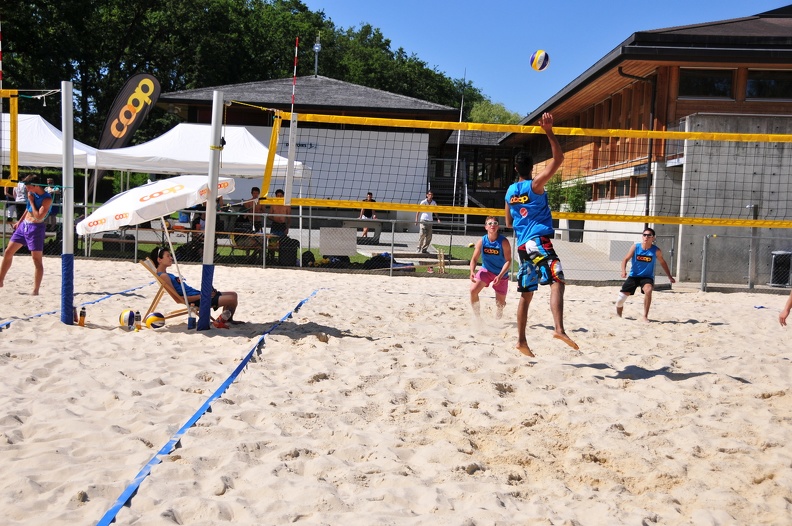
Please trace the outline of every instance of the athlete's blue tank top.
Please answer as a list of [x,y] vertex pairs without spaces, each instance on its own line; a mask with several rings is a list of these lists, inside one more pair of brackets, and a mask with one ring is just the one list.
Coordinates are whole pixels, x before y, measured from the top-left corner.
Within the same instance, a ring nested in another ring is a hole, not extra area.
[[548,202],[547,193],[537,194],[532,190],[532,180],[521,181],[511,184],[507,191],[505,199],[510,209],[513,227],[517,236],[518,246],[523,246],[529,239],[540,236],[551,236],[555,233],[552,224],[552,217]]
[[495,241],[490,241],[487,234],[482,237],[482,266],[490,272],[496,275],[500,273],[506,261],[506,256],[503,249],[503,242],[506,238],[500,233]]
[[[52,198],[51,193],[45,192],[42,194],[33,193],[33,197],[36,208],[40,209],[44,200],[47,198]],[[32,220],[33,209],[29,200],[28,200],[26,209],[30,213],[28,217]],[[52,203],[46,214],[41,220],[42,222],[48,216],[52,207]]]
[[629,276],[634,277],[654,278],[655,274],[655,267],[657,246],[653,245],[648,249],[643,249],[641,243],[636,243],[636,247],[633,255],[631,268]]

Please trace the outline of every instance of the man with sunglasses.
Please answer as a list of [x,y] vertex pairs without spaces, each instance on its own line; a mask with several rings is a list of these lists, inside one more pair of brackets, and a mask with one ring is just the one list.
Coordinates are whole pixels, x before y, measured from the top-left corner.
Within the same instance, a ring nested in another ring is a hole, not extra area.
[[[470,290],[471,304],[476,318],[480,316],[479,292],[491,284],[496,296],[496,318],[501,319],[506,300],[506,295],[508,291],[508,272],[511,265],[512,253],[510,243],[506,237],[500,234],[498,220],[493,216],[488,216],[485,222],[486,234],[476,242],[474,252],[470,261],[470,278],[472,282]],[[482,259],[482,268],[476,273],[476,266],[480,255]]]
[[513,227],[517,239],[520,268],[518,274],[518,291],[521,295],[517,313],[518,337],[517,350],[528,356],[534,356],[527,343],[526,332],[528,309],[534,293],[540,284],[550,286],[550,305],[554,323],[554,337],[577,350],[578,346],[565,332],[563,321],[563,300],[565,285],[560,259],[556,253],[551,240],[554,233],[552,217],[545,186],[563,163],[564,155],[560,144],[553,132],[553,115],[544,112],[539,123],[550,142],[552,157],[535,177],[532,176],[533,158],[524,150],[515,156],[515,169],[519,180],[509,186],[505,198],[506,227]]
[[[643,232],[641,242],[633,245],[623,260],[621,266],[622,277],[627,278],[620,291],[616,304],[616,310],[618,317],[622,316],[624,304],[628,296],[633,295],[638,287],[644,295],[644,316],[643,321],[648,322],[648,313],[650,308],[655,274],[655,265],[659,262],[671,283],[675,282],[669,268],[662,255],[662,251],[654,243],[656,234],[652,228],[646,228]],[[628,278],[626,266],[632,260],[630,271]]]

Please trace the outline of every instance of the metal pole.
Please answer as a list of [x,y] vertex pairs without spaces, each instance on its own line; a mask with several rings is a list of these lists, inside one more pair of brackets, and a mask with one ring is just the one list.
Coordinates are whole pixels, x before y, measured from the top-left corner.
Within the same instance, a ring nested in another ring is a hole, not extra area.
[[206,330],[210,328],[210,314],[214,264],[215,247],[217,198],[219,174],[220,155],[222,148],[222,137],[223,93],[219,91],[213,91],[213,106],[210,142],[208,146],[210,150],[208,173],[208,196],[206,206],[206,216],[204,236],[203,263],[201,285],[201,298],[197,330]]
[[707,262],[708,254],[707,256],[709,237],[718,237],[715,235],[706,235],[703,240],[702,257],[700,288],[701,292],[706,292],[707,282]]
[[[748,285],[748,289],[753,289],[757,279],[757,266],[756,262],[758,253],[758,228],[752,226],[751,231],[751,236],[749,252],[749,262]],[[754,220],[758,219],[758,204],[750,204],[745,207],[751,209],[752,209],[752,215]]]
[[62,283],[61,306],[61,322],[68,325],[74,325],[74,310],[73,299],[74,286],[73,282],[74,270],[74,173],[73,110],[73,98],[72,83],[64,80],[61,84],[62,106],[62,136],[63,170],[62,206],[63,210],[62,243]]

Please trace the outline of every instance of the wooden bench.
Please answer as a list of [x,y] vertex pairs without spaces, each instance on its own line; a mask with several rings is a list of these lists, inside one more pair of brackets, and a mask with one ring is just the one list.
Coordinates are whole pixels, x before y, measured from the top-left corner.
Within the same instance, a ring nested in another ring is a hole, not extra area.
[[372,219],[373,220],[363,219],[348,219],[342,221],[342,228],[348,228],[363,229],[368,228],[372,234],[371,237],[359,237],[358,240],[362,244],[368,243],[373,244],[379,244],[382,226],[382,222]]

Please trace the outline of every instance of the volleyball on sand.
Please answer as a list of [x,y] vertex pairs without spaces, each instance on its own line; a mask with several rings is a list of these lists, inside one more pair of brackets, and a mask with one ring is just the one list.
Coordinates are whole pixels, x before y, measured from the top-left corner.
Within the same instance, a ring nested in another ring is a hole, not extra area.
[[162,313],[157,312],[153,312],[146,316],[145,321],[145,326],[151,329],[155,329],[163,327],[165,324],[165,319]]
[[543,71],[548,67],[549,63],[549,55],[543,50],[538,50],[531,55],[530,63],[532,68],[538,71]]
[[135,322],[135,315],[134,311],[129,309],[124,309],[121,313],[119,317],[119,322],[120,326],[125,328],[130,329],[134,326]]

